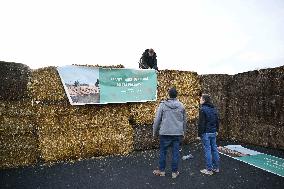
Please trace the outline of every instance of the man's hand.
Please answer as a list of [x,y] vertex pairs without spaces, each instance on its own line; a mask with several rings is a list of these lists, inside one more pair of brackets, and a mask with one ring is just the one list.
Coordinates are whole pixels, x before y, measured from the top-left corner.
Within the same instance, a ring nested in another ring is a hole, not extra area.
[[201,138],[200,137],[196,137],[197,140],[201,140]]

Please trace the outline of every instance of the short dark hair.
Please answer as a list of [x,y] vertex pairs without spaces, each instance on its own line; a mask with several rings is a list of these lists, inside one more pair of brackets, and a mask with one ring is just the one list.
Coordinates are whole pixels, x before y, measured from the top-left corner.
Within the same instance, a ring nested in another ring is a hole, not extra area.
[[176,88],[174,87],[173,87],[169,89],[168,92],[170,98],[176,98],[178,93],[177,92]]
[[204,101],[206,103],[211,103],[211,98],[209,94],[202,94],[201,97]]

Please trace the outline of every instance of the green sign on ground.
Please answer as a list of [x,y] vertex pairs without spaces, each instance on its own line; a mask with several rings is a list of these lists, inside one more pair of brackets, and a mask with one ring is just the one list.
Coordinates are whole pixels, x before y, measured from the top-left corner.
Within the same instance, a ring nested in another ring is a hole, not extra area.
[[234,158],[249,164],[267,171],[278,175],[284,177],[284,159],[283,159],[273,156],[265,154],[260,154],[256,155],[247,156],[239,157]]
[[240,145],[229,145],[221,147],[223,146],[218,147],[218,151],[222,154],[231,157],[235,159],[251,165],[264,170],[280,176],[284,177],[284,159],[269,155],[252,150],[251,150]]

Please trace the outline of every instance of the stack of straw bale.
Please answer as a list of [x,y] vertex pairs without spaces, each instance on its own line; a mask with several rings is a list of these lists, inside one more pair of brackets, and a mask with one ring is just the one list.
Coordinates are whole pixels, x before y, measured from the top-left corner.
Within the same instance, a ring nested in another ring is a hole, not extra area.
[[228,108],[230,126],[229,135],[232,139],[246,143],[284,149],[284,145],[283,141],[284,135],[284,85],[284,66],[276,68],[252,71],[234,75],[232,84],[229,91],[230,98]]
[[233,76],[224,74],[212,74],[208,75],[200,75],[200,79],[201,83],[202,93],[208,94],[211,96],[213,104],[214,104],[218,111],[219,115],[220,126],[218,135],[219,134],[218,138],[225,139],[227,139],[229,130],[228,115],[227,108],[229,99],[228,92],[229,88],[230,88]]
[[[156,111],[161,101],[168,99],[168,89],[171,87],[176,87],[178,94],[178,98],[185,106],[189,122],[194,123],[198,116],[199,100],[199,96],[201,89],[200,82],[197,73],[193,72],[186,71],[168,70],[162,70],[158,72],[158,87],[157,102],[137,103],[129,103],[130,108],[130,112],[133,123],[134,133],[134,148],[138,150],[148,149],[154,147],[158,146],[157,140],[152,139],[152,124],[154,120]],[[192,141],[197,137],[196,126],[192,124],[188,126],[188,131],[186,135],[186,141]]]
[[39,138],[39,149],[42,159],[48,162],[70,159],[77,159],[91,156],[95,156],[115,154],[125,154],[133,151],[133,130],[129,122],[129,109],[127,104],[92,105],[78,106],[70,106],[58,73],[56,67],[49,67],[33,71],[33,76],[30,88],[32,98],[39,103],[34,105],[36,114],[35,119],[38,128],[37,131]]
[[6,62],[0,62],[0,81],[1,85],[0,104],[0,168],[14,167],[33,164],[36,163],[39,156],[38,149],[38,143],[36,133],[36,126],[33,120],[34,113],[32,105],[32,100],[28,98],[28,82],[29,84],[31,70],[26,65]]

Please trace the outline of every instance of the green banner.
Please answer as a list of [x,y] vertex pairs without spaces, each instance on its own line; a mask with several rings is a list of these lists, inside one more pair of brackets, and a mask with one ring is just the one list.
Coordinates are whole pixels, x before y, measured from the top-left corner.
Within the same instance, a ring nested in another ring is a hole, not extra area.
[[151,69],[139,70],[132,69],[114,68],[101,68],[82,66],[66,66],[62,67],[58,67],[58,72],[62,81],[64,88],[69,100],[71,105],[98,104],[115,103],[138,102],[155,101],[157,93],[157,76],[156,71]]
[[269,155],[252,150],[251,150],[240,145],[229,145],[225,146],[219,146],[218,149],[219,153],[223,154],[232,158],[243,162],[261,169],[272,173],[280,176],[284,177],[284,159]]
[[267,171],[278,175],[284,177],[284,159],[265,154],[257,154],[259,155],[246,156],[240,157],[236,157],[234,158],[244,162],[259,168]]

